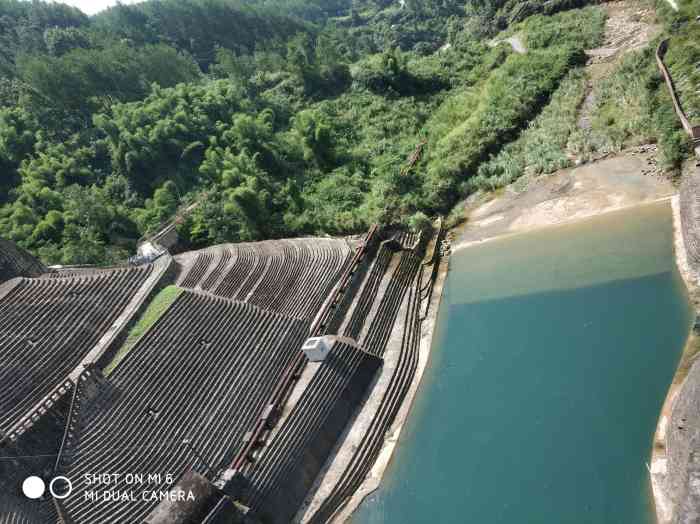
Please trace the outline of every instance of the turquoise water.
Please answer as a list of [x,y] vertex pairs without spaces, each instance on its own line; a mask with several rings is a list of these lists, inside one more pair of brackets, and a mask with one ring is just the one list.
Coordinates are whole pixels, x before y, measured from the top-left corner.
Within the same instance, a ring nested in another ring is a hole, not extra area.
[[692,313],[673,259],[671,214],[668,202],[610,214],[573,225],[563,226],[489,242],[453,253],[430,364],[381,489],[367,499],[353,519],[354,524],[466,523],[611,524],[651,524],[654,520],[646,467],[657,418],[689,330]]

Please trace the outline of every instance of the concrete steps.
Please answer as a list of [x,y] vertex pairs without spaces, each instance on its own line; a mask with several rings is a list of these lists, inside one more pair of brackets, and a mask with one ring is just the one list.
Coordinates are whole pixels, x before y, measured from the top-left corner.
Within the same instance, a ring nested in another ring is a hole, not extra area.
[[14,386],[0,392],[0,431],[9,432],[21,417],[54,388],[62,383],[65,379],[81,362],[112,326],[123,310],[140,290],[152,272],[152,265],[134,268],[127,268],[77,277],[65,276],[48,279],[21,279],[0,302],[0,358],[3,363],[0,373],[0,382]]
[[250,303],[292,317],[312,320],[319,310],[352,256],[351,246],[344,239],[310,238],[275,240],[252,243],[230,244],[207,249],[197,253],[192,263],[192,253],[179,256],[186,266],[178,282],[181,287],[204,290],[216,295]]
[[[318,524],[329,522],[361,485],[375,462],[384,444],[385,435],[392,424],[410,387],[418,365],[418,351],[420,336],[420,312],[421,308],[420,293],[421,272],[418,268],[419,261],[413,253],[408,252],[404,259],[396,268],[392,275],[393,291],[388,288],[384,295],[386,304],[397,304],[397,297],[403,293],[399,288],[404,287],[408,305],[406,309],[400,354],[394,372],[365,434],[353,453],[335,485],[318,509],[304,522]],[[379,315],[375,321],[377,327],[368,338],[371,343],[376,344],[375,351],[381,351],[381,346],[387,326],[392,325],[391,316],[398,313],[389,311],[386,315]],[[399,308],[402,301],[398,301]]]
[[313,365],[313,376],[305,386],[296,403],[267,448],[262,451],[255,467],[251,469],[249,476],[250,487],[243,497],[243,502],[254,511],[257,516],[266,522],[280,524],[290,522],[302,503],[309,488],[328,457],[338,437],[357,408],[381,363],[381,359],[369,354],[353,344],[335,341],[325,361]]

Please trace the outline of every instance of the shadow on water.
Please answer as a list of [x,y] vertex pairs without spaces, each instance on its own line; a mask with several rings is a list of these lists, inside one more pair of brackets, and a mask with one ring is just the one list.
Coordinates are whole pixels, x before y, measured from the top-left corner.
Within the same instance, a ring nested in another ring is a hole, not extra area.
[[[602,278],[589,285],[495,297],[487,291],[485,301],[461,293],[453,277],[443,301],[430,367],[381,489],[367,499],[354,518],[353,523],[539,523],[652,524],[646,465],[657,418],[691,323],[690,308],[670,252],[668,216],[653,213],[645,234],[658,236],[656,243],[645,240],[652,263],[631,260],[634,277],[606,281]],[[635,240],[623,227],[618,242]],[[542,271],[556,263],[549,259],[541,264]],[[665,270],[649,274],[651,268]]]

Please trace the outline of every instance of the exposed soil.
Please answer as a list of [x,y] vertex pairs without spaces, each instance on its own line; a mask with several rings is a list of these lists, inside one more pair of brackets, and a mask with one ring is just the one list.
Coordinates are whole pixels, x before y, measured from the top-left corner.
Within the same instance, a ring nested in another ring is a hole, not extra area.
[[499,236],[523,232],[541,227],[577,220],[602,213],[670,197],[676,193],[676,189],[670,181],[658,172],[655,156],[656,148],[652,144],[628,150],[617,156],[558,172],[548,176],[526,176],[499,193],[488,195],[474,195],[467,202],[468,223],[462,228],[460,241],[453,249],[458,249]]
[[603,46],[587,51],[589,58],[589,65],[602,62],[613,62],[625,53],[644,47],[660,32],[660,26],[656,22],[656,16],[653,9],[637,1],[624,0],[619,2],[611,2],[603,5],[607,15]]
[[502,43],[506,43],[510,45],[515,52],[521,54],[525,54],[527,51],[526,47],[523,42],[519,35],[514,35],[514,36],[500,40],[493,40],[487,45],[494,47]]

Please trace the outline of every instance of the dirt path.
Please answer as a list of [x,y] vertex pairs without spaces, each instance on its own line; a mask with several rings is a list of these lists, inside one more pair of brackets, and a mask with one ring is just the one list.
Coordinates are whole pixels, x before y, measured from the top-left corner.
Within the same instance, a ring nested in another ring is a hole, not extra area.
[[523,54],[527,53],[527,49],[519,35],[514,35],[514,36],[506,38],[502,40],[493,40],[487,45],[494,47],[502,43],[508,43],[516,53]]
[[[591,123],[598,98],[597,86],[601,81],[610,76],[624,55],[632,51],[640,49],[649,43],[661,30],[659,25],[655,23],[655,15],[652,9],[641,4],[637,1],[624,0],[619,2],[611,2],[602,5],[607,15],[604,37],[602,46],[594,49],[586,50],[588,60],[585,68],[586,72],[586,95],[579,111],[578,126],[583,133],[585,142],[595,144],[600,142],[593,134]],[[603,149],[594,153],[593,158],[598,158],[609,153]]]
[[[610,76],[626,54],[646,46],[661,30],[652,7],[638,0],[623,0],[602,4],[607,14],[602,46],[586,51],[588,58],[585,68],[586,80],[586,92],[578,111],[577,121],[581,136],[573,137],[567,148],[567,154],[578,167],[561,171],[548,176],[525,175],[493,197],[493,195],[475,194],[466,201],[466,215],[470,220],[463,231],[462,247],[486,239],[577,219],[671,196],[676,193],[675,188],[662,174],[657,162],[655,145],[643,145],[620,152],[608,150],[602,137],[596,136],[595,115],[601,82]],[[507,40],[491,41],[491,45],[507,42],[515,48],[523,44],[515,35]]]
[[505,41],[509,43],[515,52],[522,54],[524,54],[528,51],[519,36],[515,35],[515,36],[507,38]]

